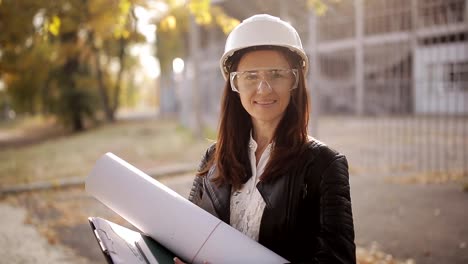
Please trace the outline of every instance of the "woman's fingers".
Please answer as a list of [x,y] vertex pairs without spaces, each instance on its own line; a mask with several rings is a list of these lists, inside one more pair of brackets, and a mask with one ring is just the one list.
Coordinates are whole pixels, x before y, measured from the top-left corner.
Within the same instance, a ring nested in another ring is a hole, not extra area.
[[174,260],[174,264],[187,264],[185,263],[178,258],[176,257],[172,260]]

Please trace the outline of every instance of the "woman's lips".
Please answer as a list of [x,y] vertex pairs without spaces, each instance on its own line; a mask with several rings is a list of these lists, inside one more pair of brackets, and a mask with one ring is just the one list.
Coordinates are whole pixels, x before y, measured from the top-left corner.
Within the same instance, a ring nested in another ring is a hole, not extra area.
[[267,100],[263,101],[254,101],[254,103],[262,106],[268,106],[273,104],[277,102],[276,100]]

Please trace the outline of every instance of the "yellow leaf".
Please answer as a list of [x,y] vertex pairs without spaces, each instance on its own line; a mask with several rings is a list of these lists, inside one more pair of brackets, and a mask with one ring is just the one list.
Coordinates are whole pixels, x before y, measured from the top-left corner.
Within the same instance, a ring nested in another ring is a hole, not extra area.
[[114,30],[113,34],[114,38],[119,39],[121,38],[126,39],[128,38],[130,34],[128,33],[130,32],[124,29],[122,30]]
[[216,22],[221,28],[225,34],[227,34],[231,32],[240,22],[240,21],[225,14],[224,12],[221,8],[217,7],[212,7],[212,12],[214,15]]
[[202,13],[204,14],[199,14],[199,15],[195,17],[196,23],[204,25],[210,24],[212,22],[212,18],[211,14],[207,13]]
[[318,16],[322,16],[323,15],[327,12],[328,8],[329,7],[325,4],[324,4],[323,0],[308,0],[307,3],[308,7],[313,9]]
[[128,39],[130,35],[130,32],[127,30],[125,30],[122,32],[122,36],[124,39]]
[[171,15],[169,15],[161,21],[161,29],[164,31],[172,30],[176,28],[177,24],[177,20],[176,20],[175,16]]
[[128,22],[128,15],[130,11],[131,7],[131,2],[128,0],[120,0],[118,6],[119,10],[117,14],[117,22],[114,26],[113,34],[114,38],[122,38],[127,39],[130,35],[130,34],[126,28],[126,26]]
[[210,8],[210,0],[190,0],[188,4],[189,9],[192,13],[197,15],[203,13],[209,12]]
[[59,34],[60,30],[61,21],[59,17],[57,16],[53,16],[52,19],[51,23],[48,24],[47,28],[49,32],[55,36],[57,36]]
[[212,21],[210,0],[191,0],[188,4],[189,10],[194,16],[197,23],[200,24],[210,24]]
[[129,12],[131,5],[130,1],[126,0],[122,0],[119,2],[119,6],[120,12],[125,14]]

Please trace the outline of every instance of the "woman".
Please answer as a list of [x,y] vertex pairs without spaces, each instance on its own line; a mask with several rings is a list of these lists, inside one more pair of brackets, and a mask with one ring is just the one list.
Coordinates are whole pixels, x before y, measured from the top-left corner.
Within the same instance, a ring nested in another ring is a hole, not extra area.
[[221,114],[217,142],[207,150],[192,188],[189,200],[273,251],[292,262],[327,263],[355,263],[354,233],[349,188],[347,158],[307,135],[309,109],[305,78],[308,68],[308,60],[296,30],[287,23],[269,15],[257,15],[245,20],[232,31],[227,40],[225,53],[221,59],[221,68],[226,80],[221,106]]

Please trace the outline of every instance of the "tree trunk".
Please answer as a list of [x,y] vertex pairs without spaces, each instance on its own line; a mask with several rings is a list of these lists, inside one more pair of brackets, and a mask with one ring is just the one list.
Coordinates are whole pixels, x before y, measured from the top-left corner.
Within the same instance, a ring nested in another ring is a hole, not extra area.
[[68,115],[68,118],[74,132],[84,131],[84,125],[82,113],[82,104],[80,96],[77,90],[76,84],[72,77],[78,70],[78,64],[79,66],[77,55],[69,59],[65,64],[62,69],[62,87],[65,100],[67,104],[67,109],[65,114]]
[[78,132],[82,131],[84,130],[84,126],[82,117],[81,117],[80,113],[75,112],[73,115],[72,126],[73,131]]
[[95,64],[97,72],[98,87],[101,100],[104,112],[105,112],[106,119],[111,122],[114,121],[113,114],[113,112],[111,108],[109,103],[109,99],[104,82],[103,77],[99,53],[97,49],[93,47],[94,52],[95,50],[94,56],[95,60]]
[[100,97],[102,104],[103,109],[106,117],[106,120],[112,122],[114,121],[114,115],[110,105],[109,98],[108,94],[107,93],[105,84],[104,84],[102,68],[100,58],[100,54],[99,50],[95,45],[94,33],[92,32],[91,31],[89,41],[92,51],[93,51],[94,61],[96,69],[96,76],[98,83],[98,88]]
[[112,117],[114,121],[115,115],[115,113],[119,106],[119,100],[121,89],[121,84],[124,71],[125,67],[125,53],[126,41],[124,38],[120,38],[119,41],[119,54],[118,59],[119,57],[119,63],[120,67],[118,73],[115,85],[113,101],[113,104],[111,109],[112,113]]

